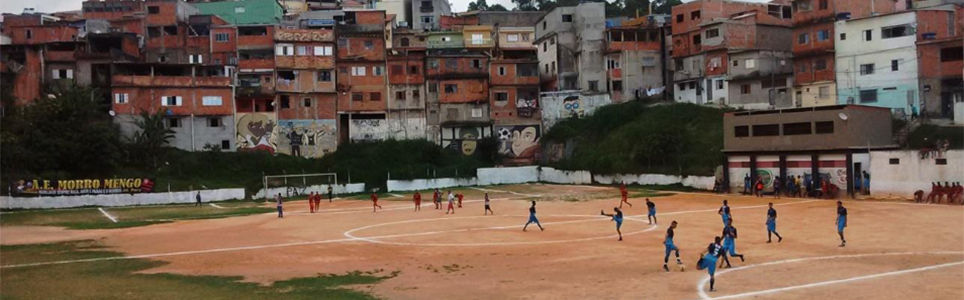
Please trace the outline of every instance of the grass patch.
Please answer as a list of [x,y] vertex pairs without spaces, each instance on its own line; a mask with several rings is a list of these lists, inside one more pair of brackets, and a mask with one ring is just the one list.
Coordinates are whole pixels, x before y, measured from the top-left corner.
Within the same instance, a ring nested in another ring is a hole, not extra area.
[[[382,275],[383,271],[365,272],[356,271],[345,274],[319,274],[315,276],[279,281],[267,286],[240,281],[242,277],[216,276],[192,276],[173,274],[137,274],[137,272],[163,265],[163,262],[140,259],[118,260],[3,269],[3,284],[0,289],[4,299],[233,299],[263,299],[272,298],[295,299],[376,299],[372,295],[345,287],[350,285],[371,284],[396,276],[398,272]],[[105,251],[101,245],[89,240],[63,243],[0,246],[6,264],[121,255],[115,252]]]
[[73,229],[107,229],[143,226],[182,220],[222,218],[272,212],[275,208],[262,206],[258,203],[248,201],[244,202],[230,202],[218,205],[224,208],[217,208],[207,204],[197,207],[190,205],[144,206],[109,208],[104,209],[117,219],[116,223],[111,221],[104,216],[95,208],[90,208],[55,210],[33,210],[9,212],[3,214],[0,218],[0,226],[22,225],[45,226],[58,226]]

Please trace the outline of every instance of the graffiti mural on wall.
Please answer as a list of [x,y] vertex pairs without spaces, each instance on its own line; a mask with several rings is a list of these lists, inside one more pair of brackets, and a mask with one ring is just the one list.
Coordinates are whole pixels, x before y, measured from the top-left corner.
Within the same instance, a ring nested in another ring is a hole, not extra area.
[[539,139],[541,135],[538,125],[518,125],[516,126],[504,126],[496,127],[496,134],[499,140],[499,153],[504,155],[510,159],[526,160],[530,162],[537,157],[540,151]]
[[585,111],[583,107],[583,104],[579,96],[569,96],[564,99],[562,103],[563,105],[563,111],[561,115],[565,117],[572,118],[579,118],[585,116]]
[[278,131],[277,122],[273,113],[238,113],[237,122],[237,133],[236,144],[239,151],[267,151],[273,154],[277,149],[277,145],[276,132]]
[[314,120],[309,119],[305,120],[279,120],[278,123],[279,130],[278,135],[277,152],[294,156],[315,158],[320,157],[334,151],[337,147],[337,138],[336,123],[334,119],[326,119]]
[[350,137],[352,141],[373,141],[386,139],[388,131],[387,121],[384,119],[352,119],[351,124],[352,128],[350,129],[351,137]]
[[480,129],[472,127],[466,127],[462,128],[455,128],[455,139],[449,140],[443,140],[443,147],[455,151],[460,152],[464,155],[468,156],[474,154],[478,145],[478,141],[481,137]]

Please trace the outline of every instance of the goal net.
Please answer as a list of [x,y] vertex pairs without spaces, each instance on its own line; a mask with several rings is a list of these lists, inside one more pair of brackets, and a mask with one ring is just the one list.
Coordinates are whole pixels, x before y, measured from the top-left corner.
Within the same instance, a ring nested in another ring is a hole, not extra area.
[[312,192],[326,194],[328,187],[337,184],[338,181],[336,173],[313,173],[309,174],[297,174],[267,175],[263,176],[263,182],[265,194],[264,197],[270,199],[279,193],[284,197],[293,197],[306,195]]

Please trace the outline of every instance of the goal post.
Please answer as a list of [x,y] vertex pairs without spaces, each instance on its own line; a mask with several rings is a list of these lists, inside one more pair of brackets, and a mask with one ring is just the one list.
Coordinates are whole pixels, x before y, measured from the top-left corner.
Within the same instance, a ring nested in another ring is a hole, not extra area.
[[[307,173],[303,174],[263,175],[263,189],[265,192],[264,198],[271,199],[273,194],[281,193],[286,197],[305,195],[312,191],[322,193],[327,193],[327,187],[338,183],[338,178],[336,173]],[[279,191],[275,188],[284,188],[284,191]],[[309,189],[317,186],[317,190]]]

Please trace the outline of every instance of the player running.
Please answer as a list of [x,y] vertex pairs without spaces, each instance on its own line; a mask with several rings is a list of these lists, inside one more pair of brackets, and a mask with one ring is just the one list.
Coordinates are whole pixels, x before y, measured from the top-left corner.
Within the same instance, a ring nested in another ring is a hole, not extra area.
[[447,206],[446,214],[449,214],[450,211],[453,215],[455,212],[454,205],[455,197],[450,190],[449,192],[448,190],[448,208]]
[[658,224],[657,220],[656,219],[656,212],[655,203],[651,202],[649,198],[646,198],[646,203],[648,211],[648,217],[649,223],[650,225],[654,224]]
[[720,246],[720,242],[721,238],[718,236],[716,236],[713,243],[709,244],[705,252],[701,253],[701,257],[698,263],[698,270],[706,269],[710,277],[710,286],[709,291],[711,292],[715,291],[714,287],[715,281],[715,276],[716,264],[718,257],[722,255],[722,247]]
[[377,209],[382,209],[382,208],[378,203],[378,197],[374,190],[373,191],[371,195],[371,199],[373,203],[373,213],[376,212]]
[[605,211],[600,211],[601,215],[612,217],[612,221],[616,221],[616,230],[619,236],[618,242],[623,240],[621,233],[621,227],[623,220],[623,215],[622,211],[618,208],[614,207],[614,214],[607,214],[603,212]]
[[491,210],[490,205],[490,201],[488,193],[486,192],[484,195],[484,204],[485,208],[484,215],[486,215],[490,212],[493,216],[494,214],[495,213]]
[[723,204],[718,211],[718,214],[720,214],[722,218],[722,221],[725,227],[728,223],[728,221],[731,217],[730,213],[730,209],[728,205],[728,201],[727,200],[723,200]]
[[421,201],[421,196],[419,192],[417,191],[416,191],[413,196],[413,200],[415,205],[415,207],[414,211],[420,211]]
[[535,208],[536,202],[534,201],[531,202],[531,206],[529,209],[529,218],[523,229],[524,233],[525,232],[528,225],[535,222],[542,232],[544,229],[541,225],[536,217],[536,210]]
[[844,229],[847,225],[847,209],[843,206],[841,201],[837,201],[837,218],[836,220],[837,230],[841,240],[839,247],[843,247],[846,245],[846,241],[844,237]]
[[771,233],[776,235],[778,238],[778,243],[782,242],[782,238],[776,230],[776,223],[777,213],[773,206],[773,202],[769,202],[769,208],[767,214],[766,226],[768,234],[768,239],[767,243],[772,243]]
[[632,207],[632,205],[628,200],[628,191],[626,186],[624,182],[620,187],[621,199],[620,206],[618,207],[622,208],[622,204],[625,203]]
[[[737,230],[732,225],[733,218],[729,218],[727,225],[723,230],[723,246],[723,253],[722,257],[723,257],[726,264],[727,268],[731,268],[731,265],[727,256],[739,257],[741,261],[745,261],[743,254],[738,254],[735,250],[735,240],[737,237]],[[722,262],[721,265],[722,268]]]
[[675,228],[677,227],[677,221],[673,220],[671,223],[670,227],[667,229],[665,238],[664,240],[665,252],[663,269],[667,272],[669,272],[667,265],[670,254],[675,250],[676,259],[677,263],[680,267],[682,272],[684,267],[679,257],[679,248],[675,246],[673,241]]

